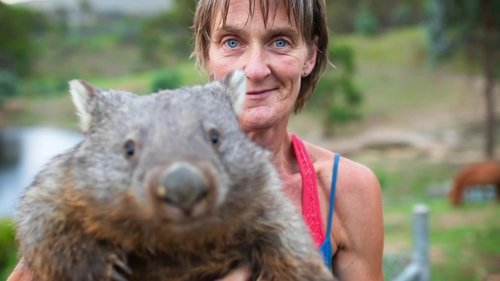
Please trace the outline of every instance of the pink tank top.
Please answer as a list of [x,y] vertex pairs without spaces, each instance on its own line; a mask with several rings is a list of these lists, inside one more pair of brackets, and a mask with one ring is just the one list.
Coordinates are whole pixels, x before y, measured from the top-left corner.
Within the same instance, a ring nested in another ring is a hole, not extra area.
[[302,215],[309,229],[315,243],[319,248],[325,239],[325,234],[323,228],[323,222],[320,210],[320,208],[317,187],[317,182],[316,175],[313,164],[303,143],[298,137],[291,133],[292,144],[302,177]]

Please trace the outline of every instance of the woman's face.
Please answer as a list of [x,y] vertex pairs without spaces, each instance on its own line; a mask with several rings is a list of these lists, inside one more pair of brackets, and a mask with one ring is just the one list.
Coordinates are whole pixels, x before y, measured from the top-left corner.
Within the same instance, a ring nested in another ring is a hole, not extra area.
[[273,20],[273,11],[269,13],[269,18],[265,27],[258,2],[256,5],[253,17],[249,18],[248,0],[232,0],[230,4],[225,26],[221,25],[221,14],[216,17],[212,28],[207,61],[207,70],[214,79],[221,79],[231,71],[237,69],[241,69],[247,74],[247,93],[240,122],[245,131],[249,131],[269,128],[283,120],[286,122],[292,111],[300,89],[302,75],[311,73],[316,59],[316,48],[309,48],[306,44],[299,31],[289,20],[284,7],[281,4]]

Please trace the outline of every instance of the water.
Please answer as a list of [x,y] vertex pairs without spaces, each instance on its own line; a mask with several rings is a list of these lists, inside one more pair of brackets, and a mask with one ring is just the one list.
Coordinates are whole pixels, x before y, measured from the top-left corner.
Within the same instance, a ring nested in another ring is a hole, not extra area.
[[83,137],[80,133],[49,127],[31,127],[29,128],[8,128],[0,131],[0,218],[12,216],[19,197],[23,191],[32,181],[34,177],[47,162],[54,156],[76,145]]

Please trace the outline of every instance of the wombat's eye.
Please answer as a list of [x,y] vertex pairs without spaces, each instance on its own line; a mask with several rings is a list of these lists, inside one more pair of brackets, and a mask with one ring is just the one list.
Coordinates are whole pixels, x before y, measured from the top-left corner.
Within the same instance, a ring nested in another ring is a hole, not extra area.
[[215,129],[214,130],[213,128],[208,131],[210,141],[214,144],[214,145],[219,143],[220,136],[219,132]]
[[125,144],[124,145],[125,156],[128,158],[134,156],[135,152],[135,144],[133,140],[127,140]]

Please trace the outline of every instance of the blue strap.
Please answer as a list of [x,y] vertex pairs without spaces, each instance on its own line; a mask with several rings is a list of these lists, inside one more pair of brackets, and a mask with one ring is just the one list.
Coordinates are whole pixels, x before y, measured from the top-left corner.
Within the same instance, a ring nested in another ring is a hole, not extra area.
[[331,271],[332,267],[332,258],[333,258],[331,246],[331,234],[332,224],[334,209],[334,202],[336,189],[336,185],[337,179],[340,154],[336,153],[334,157],[334,161],[332,177],[330,197],[330,202],[328,215],[327,228],[325,236],[325,239],[320,248],[320,252],[326,265]]

